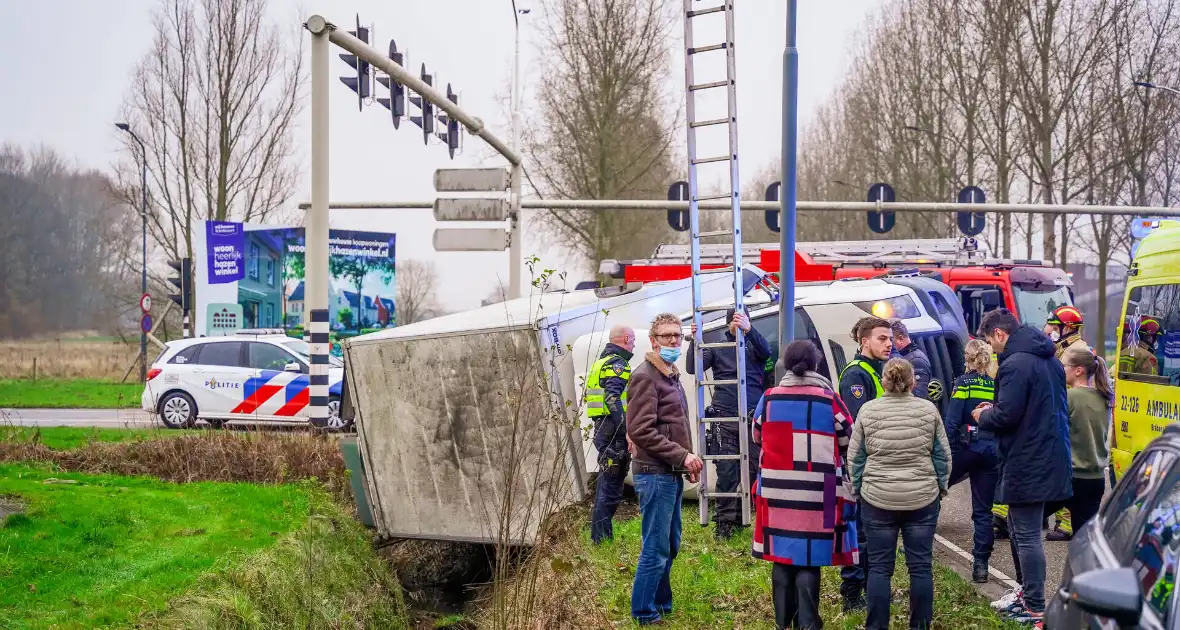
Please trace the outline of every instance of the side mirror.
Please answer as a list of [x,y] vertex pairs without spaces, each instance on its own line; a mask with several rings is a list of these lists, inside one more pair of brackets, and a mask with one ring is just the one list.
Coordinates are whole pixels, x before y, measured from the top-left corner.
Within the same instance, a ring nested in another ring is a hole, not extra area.
[[286,372],[302,373],[302,366],[297,362],[290,362],[285,365],[284,370]]
[[1141,617],[1143,602],[1143,596],[1138,576],[1133,569],[1125,567],[1114,569],[1096,569],[1075,576],[1071,581],[1067,590],[1063,587],[1059,595],[1065,603],[1073,603],[1085,612],[1114,620],[1122,628],[1132,628],[1137,626]]

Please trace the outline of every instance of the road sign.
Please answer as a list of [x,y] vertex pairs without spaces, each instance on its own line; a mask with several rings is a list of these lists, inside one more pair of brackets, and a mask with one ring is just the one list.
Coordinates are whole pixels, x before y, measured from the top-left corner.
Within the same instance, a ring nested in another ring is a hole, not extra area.
[[[976,212],[958,211],[957,216],[957,222],[962,234],[969,236],[979,235],[986,227],[986,214],[982,212]],[[986,196],[983,190],[975,186],[967,186],[959,191],[957,199],[959,203],[981,204],[986,202]]]
[[144,314],[148,313],[151,309],[151,299],[150,294],[146,293],[141,296],[139,303],[141,309]]
[[440,198],[435,200],[433,209],[435,221],[502,221],[507,219],[509,215],[509,203],[507,199],[487,198]]
[[471,169],[436,169],[434,176],[434,187],[437,192],[493,192],[506,190],[510,185],[510,174],[508,170],[503,168],[473,168]]
[[[669,209],[667,212],[667,220],[670,227],[675,230],[681,232],[688,231],[690,227],[689,211],[685,210],[677,210]],[[669,186],[668,197],[668,201],[687,201],[689,198],[689,184],[685,181],[678,181]]]
[[[896,221],[895,212],[891,211],[869,211],[867,215],[868,225],[871,230],[877,233],[882,234],[889,232],[894,226]],[[895,201],[895,191],[888,183],[877,183],[869,187],[867,201],[872,202],[891,203]]]
[[[779,233],[780,229],[779,210],[766,210],[764,218],[767,226],[772,232]],[[766,188],[764,199],[769,202],[780,202],[781,181],[774,181]]]
[[435,229],[433,236],[433,243],[435,251],[502,251],[508,248],[510,233],[501,228],[471,228],[469,229]]
[[153,322],[152,317],[149,313],[145,313],[141,320],[141,330],[145,333],[150,333],[152,329]]

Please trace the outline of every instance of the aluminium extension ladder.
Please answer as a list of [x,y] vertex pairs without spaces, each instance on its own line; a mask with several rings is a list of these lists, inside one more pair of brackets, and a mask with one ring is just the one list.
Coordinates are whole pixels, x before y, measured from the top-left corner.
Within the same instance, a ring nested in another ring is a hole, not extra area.
[[[740,500],[742,525],[749,525],[751,520],[749,461],[749,420],[747,410],[745,337],[739,328],[734,342],[702,343],[702,313],[728,309],[727,306],[702,307],[701,278],[703,273],[731,273],[734,278],[734,308],[744,313],[743,299],[740,188],[738,161],[734,42],[734,0],[710,0],[721,4],[697,9],[692,8],[700,0],[684,0],[686,106],[693,321],[696,325],[693,354],[699,445],[706,445],[706,429],[709,424],[737,423],[739,436],[739,454],[733,455],[702,455],[704,464],[698,488],[700,523],[703,527],[709,522],[709,500],[731,497]],[[735,417],[705,418],[705,386],[736,385],[739,415]],[[703,352],[707,348],[735,348],[737,379],[707,380],[702,370]],[[732,268],[701,271],[701,238],[729,236],[733,250]],[[731,228],[712,232],[701,232],[699,201],[727,198],[731,201]],[[708,491],[709,461],[738,460],[740,467],[740,486],[737,492]],[[728,193],[699,196],[698,165],[725,163],[728,167]],[[718,156],[698,157],[697,129],[725,125],[728,133],[727,153]],[[696,96],[701,93],[709,93],[718,88],[727,90],[727,115],[723,118],[698,120]],[[700,83],[694,68],[698,55],[706,55],[714,50],[725,54],[725,79]],[[707,24],[715,19],[701,17],[723,13],[725,39],[722,43],[700,46],[694,46],[693,22]]]

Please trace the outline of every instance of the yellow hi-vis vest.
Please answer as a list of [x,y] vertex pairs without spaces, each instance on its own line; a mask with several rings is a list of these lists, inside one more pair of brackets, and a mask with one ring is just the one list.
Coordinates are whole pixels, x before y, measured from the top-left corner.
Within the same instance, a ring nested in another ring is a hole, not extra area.
[[854,366],[859,366],[870,375],[875,388],[875,394],[874,398],[878,398],[884,396],[884,390],[880,378],[871,365],[864,361],[858,359],[851,362],[842,370],[839,376],[839,380],[842,381],[845,374],[848,370]]
[[[602,379],[614,377],[622,378],[625,382],[629,381],[631,374],[631,366],[624,360],[625,367],[621,374],[616,372],[609,364],[614,360],[623,360],[619,355],[608,355],[597,360],[591,367],[587,379],[586,394],[585,398],[588,416],[592,418],[610,415],[605,403],[605,391],[602,386]],[[626,388],[619,398],[624,412],[626,411],[627,399]]]

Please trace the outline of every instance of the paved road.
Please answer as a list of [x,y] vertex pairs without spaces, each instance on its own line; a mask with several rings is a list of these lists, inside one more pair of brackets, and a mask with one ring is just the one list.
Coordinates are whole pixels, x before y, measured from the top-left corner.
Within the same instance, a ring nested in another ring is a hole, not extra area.
[[148,428],[162,425],[157,418],[137,409],[90,410],[86,409],[0,409],[0,424],[10,424],[26,426],[60,426],[118,428]]
[[[972,540],[971,506],[969,481],[965,480],[951,489],[949,496],[942,503],[937,535],[943,540],[936,540],[936,549],[939,560],[970,580]],[[1013,585],[1003,579],[1015,580],[1015,572],[1008,540],[998,540],[995,545],[990,564],[993,573],[988,584],[981,588],[993,601]],[[1068,542],[1046,542],[1046,597],[1056,594],[1066,559]],[[959,551],[965,553],[967,557],[963,558]],[[959,550],[951,549],[952,545]]]

